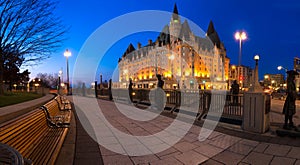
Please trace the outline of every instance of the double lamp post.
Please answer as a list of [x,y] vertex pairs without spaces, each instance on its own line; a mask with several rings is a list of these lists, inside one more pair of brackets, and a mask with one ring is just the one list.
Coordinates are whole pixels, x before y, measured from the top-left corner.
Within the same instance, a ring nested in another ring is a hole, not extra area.
[[64,55],[66,58],[67,72],[67,95],[70,95],[71,94],[70,89],[69,73],[69,66],[68,59],[71,55],[71,53],[67,48],[65,52],[64,51]]

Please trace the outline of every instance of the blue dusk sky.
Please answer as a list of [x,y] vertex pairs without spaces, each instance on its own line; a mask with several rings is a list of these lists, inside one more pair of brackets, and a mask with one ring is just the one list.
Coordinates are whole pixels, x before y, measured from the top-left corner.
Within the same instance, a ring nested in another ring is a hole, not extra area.
[[[179,14],[187,18],[192,21],[206,32],[210,20],[212,20],[221,40],[224,44],[227,50],[227,55],[230,59],[230,64],[238,64],[239,43],[234,38],[234,33],[239,30],[245,30],[249,38],[243,43],[242,64],[254,68],[255,63],[253,59],[254,55],[260,54],[259,69],[260,79],[266,73],[283,73],[283,71],[278,71],[277,66],[281,65],[289,69],[293,69],[293,57],[300,57],[300,1],[296,0],[253,0],[249,1],[233,0],[132,0],[113,0],[109,1],[99,0],[87,0],[83,1],[65,0],[60,0],[58,6],[54,14],[60,16],[66,26],[70,27],[69,31],[66,35],[67,39],[64,41],[63,46],[48,59],[42,62],[37,66],[28,68],[31,73],[30,77],[34,78],[37,73],[47,73],[56,74],[62,68],[66,78],[66,60],[62,53],[68,48],[73,54],[69,59],[70,71],[71,76],[77,56],[83,45],[92,33],[107,22],[119,16],[132,12],[146,10],[156,10],[172,12],[175,2],[177,5]],[[123,38],[113,45],[106,53],[97,72],[103,74],[104,80],[109,78],[113,71],[117,66],[118,60],[131,42],[136,48],[139,41],[142,45],[146,45],[149,39],[155,40],[158,33],[150,32],[148,33],[138,33]],[[144,19],[140,20],[130,20],[144,24],[148,21]],[[112,29],[117,36],[118,29]],[[161,25],[161,30],[165,24],[169,24],[169,21]],[[120,25],[119,29],[127,28]],[[101,47],[102,43],[95,43]],[[102,38],[109,37],[107,35]],[[96,79],[99,80],[99,75]]]

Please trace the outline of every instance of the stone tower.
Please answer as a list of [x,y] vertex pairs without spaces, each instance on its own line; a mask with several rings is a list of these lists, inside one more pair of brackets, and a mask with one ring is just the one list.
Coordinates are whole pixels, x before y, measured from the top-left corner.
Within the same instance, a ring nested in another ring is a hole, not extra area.
[[170,40],[171,44],[175,42],[173,41],[176,41],[179,36],[181,28],[181,24],[180,17],[178,14],[178,11],[177,6],[175,3],[173,12],[172,17],[170,23],[169,32],[170,30]]

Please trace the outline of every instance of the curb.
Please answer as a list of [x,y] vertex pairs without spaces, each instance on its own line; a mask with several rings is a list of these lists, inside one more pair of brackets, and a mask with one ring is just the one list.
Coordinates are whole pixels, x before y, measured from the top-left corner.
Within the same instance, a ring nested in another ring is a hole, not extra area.
[[[3,123],[12,119],[14,119],[14,118],[29,112],[37,108],[38,108],[55,97],[55,95],[54,94],[51,98],[48,96],[52,94],[49,94],[47,95],[37,99],[32,100],[17,104],[4,107],[1,107],[0,110],[1,112],[1,110],[6,111],[3,109],[15,109],[15,111],[10,113],[6,113],[6,114],[0,116],[0,123]],[[34,105],[26,106],[27,103],[28,105],[28,102],[33,102],[31,101],[35,101],[35,103]],[[43,100],[47,97],[49,97],[49,99],[45,100]],[[23,106],[23,108],[17,108],[21,106]],[[40,101],[41,100],[43,101]]]

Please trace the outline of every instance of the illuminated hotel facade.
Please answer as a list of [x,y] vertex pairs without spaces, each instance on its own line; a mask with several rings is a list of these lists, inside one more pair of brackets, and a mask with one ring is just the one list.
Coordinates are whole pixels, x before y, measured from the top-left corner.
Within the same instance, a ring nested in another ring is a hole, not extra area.
[[148,41],[148,45],[142,47],[139,42],[136,49],[131,43],[125,52],[119,60],[118,64],[119,74],[119,88],[128,88],[129,80],[132,79],[135,88],[152,88],[156,87],[157,81],[156,75],[161,74],[165,83],[164,88],[169,89],[220,89],[224,90],[228,88],[229,59],[226,54],[226,50],[217,33],[212,22],[210,22],[206,35],[203,37],[196,36],[191,30],[187,20],[181,23],[176,4],[171,18],[170,24],[165,26],[155,42],[151,40]]

